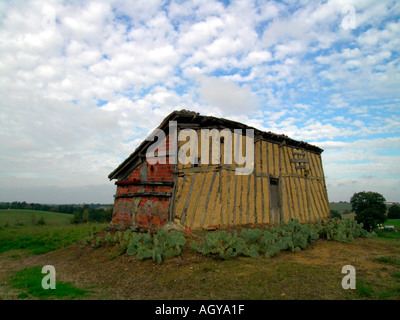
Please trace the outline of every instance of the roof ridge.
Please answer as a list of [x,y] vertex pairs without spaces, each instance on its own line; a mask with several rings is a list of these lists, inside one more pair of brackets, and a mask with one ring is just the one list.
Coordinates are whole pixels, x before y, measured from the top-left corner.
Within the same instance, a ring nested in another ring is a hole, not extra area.
[[[210,121],[219,122],[220,125],[224,123],[229,123],[231,127],[237,126],[241,127],[240,129],[246,128],[255,130],[256,134],[263,139],[275,143],[284,143],[290,147],[301,148],[307,149],[309,151],[319,154],[323,152],[323,149],[303,141],[295,140],[284,134],[279,134],[268,131],[264,131],[233,120],[211,116],[206,116],[194,111],[185,109],[175,110],[165,117],[164,119],[156,129],[164,129],[170,121],[177,121],[181,118],[190,118],[190,123],[194,124],[194,120],[201,118],[201,122],[208,122],[203,120],[209,119]],[[116,178],[117,174],[121,172],[126,167],[132,163],[137,153],[147,144],[151,144],[152,142],[145,139],[135,150],[131,155],[127,158],[112,172],[108,176],[110,180]]]

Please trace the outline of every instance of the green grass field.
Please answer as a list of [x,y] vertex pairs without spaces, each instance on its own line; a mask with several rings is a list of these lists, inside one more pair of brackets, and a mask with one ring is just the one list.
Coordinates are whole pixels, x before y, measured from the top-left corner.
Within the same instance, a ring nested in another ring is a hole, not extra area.
[[86,293],[86,291],[75,287],[69,283],[62,282],[58,281],[56,284],[56,289],[52,290],[43,290],[42,285],[42,279],[44,275],[41,272],[42,268],[39,266],[35,266],[37,267],[26,268],[19,271],[14,274],[13,278],[11,278],[10,283],[13,288],[20,289],[24,292],[17,297],[21,299],[36,297],[36,298],[45,299],[57,298],[60,299],[74,299],[80,297]]
[[391,219],[387,220],[384,224],[385,225],[393,225],[396,229],[400,229],[400,219]]
[[61,226],[62,225],[26,226],[6,227],[0,228],[0,253],[12,250],[21,249],[31,250],[33,254],[40,254],[55,250],[64,247],[81,240],[86,237],[90,233],[94,233],[106,227],[109,224],[90,223],[85,224],[73,225],[72,224]]
[[[108,224],[91,223],[75,225],[71,224],[72,215],[67,214],[43,211],[27,210],[0,210],[0,253],[12,250],[17,250],[24,249],[28,250],[33,254],[40,254],[55,250],[64,247],[81,240],[90,233],[94,233],[106,227]],[[44,220],[44,224],[38,225],[41,216]]]
[[[0,210],[0,299],[185,299],[253,299],[257,300],[272,299],[381,299],[400,300],[400,233],[384,231],[379,238],[369,239],[357,239],[352,243],[343,243],[319,239],[309,248],[298,253],[283,252],[272,258],[261,257],[257,258],[239,257],[225,261],[197,254],[187,245],[180,256],[168,259],[161,265],[155,264],[151,259],[142,261],[127,255],[123,255],[110,258],[113,248],[108,246],[96,247],[91,243],[84,245],[84,238],[106,228],[108,223],[71,224],[66,218],[66,214],[25,210]],[[57,271],[57,291],[43,290],[40,283],[44,276],[40,269],[47,264],[53,265]],[[357,289],[345,291],[340,285],[344,275],[341,272],[343,265],[353,265],[357,271]],[[46,225],[33,224],[31,214],[46,214]],[[25,219],[26,225],[16,226],[9,217],[14,214],[15,221]],[[400,219],[386,221],[385,225],[393,225],[400,229]],[[203,237],[205,231],[199,231],[195,236]],[[6,216],[9,226],[4,226]],[[98,235],[105,235],[106,231],[101,231]]]
[[9,210],[1,209],[0,212],[0,226],[33,225],[37,225],[40,219],[43,218],[46,225],[65,225],[70,224],[72,219],[73,215],[69,214],[51,212],[47,211],[29,210]]
[[[393,241],[400,241],[400,233],[398,232],[382,230],[379,231],[380,237],[380,238]],[[389,219],[382,225],[392,225],[398,230],[400,230],[400,219]]]

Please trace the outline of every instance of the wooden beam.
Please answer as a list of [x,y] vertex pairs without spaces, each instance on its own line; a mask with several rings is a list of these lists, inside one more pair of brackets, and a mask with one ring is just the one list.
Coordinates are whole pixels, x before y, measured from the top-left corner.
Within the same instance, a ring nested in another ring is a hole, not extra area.
[[217,173],[218,172],[214,172],[210,186],[207,196],[203,212],[203,214],[201,222],[201,226],[205,225],[204,224],[207,212],[207,208],[208,204],[212,191],[214,183]]
[[146,185],[165,186],[173,186],[175,182],[171,181],[117,181],[116,180],[115,185],[122,186],[141,185]]
[[[168,157],[176,155],[175,152],[168,151],[164,151],[158,152],[159,151],[155,152],[154,153],[154,157],[148,157],[151,158],[151,159],[157,157],[161,158],[162,157]],[[142,161],[146,159],[148,159],[147,158],[146,154],[142,153],[138,154],[138,156],[141,160]],[[167,158],[165,164],[169,164],[169,162]]]
[[179,123],[178,121],[177,126],[179,128],[191,128],[196,127],[196,128],[200,127],[200,124],[196,123]]
[[307,177],[305,177],[305,189],[307,205],[309,219],[310,223],[312,220],[311,213],[311,209],[310,198],[309,194],[308,181]]
[[[172,194],[170,200],[169,207],[169,211],[168,216],[169,214],[169,222],[174,222],[175,214],[175,207],[177,190],[178,178],[176,174],[173,174],[173,180],[172,184],[173,184],[172,190]],[[177,168],[177,164],[173,164],[172,166],[174,172]]]
[[114,195],[115,198],[123,198],[140,197],[146,196],[157,197],[171,197],[172,193],[170,192],[137,192],[133,193],[130,193],[118,195]]

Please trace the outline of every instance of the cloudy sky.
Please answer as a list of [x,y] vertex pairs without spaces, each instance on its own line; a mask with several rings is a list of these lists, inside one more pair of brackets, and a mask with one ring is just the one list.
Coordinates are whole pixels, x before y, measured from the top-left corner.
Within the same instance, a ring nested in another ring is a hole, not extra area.
[[204,114],[224,117],[317,145],[325,150],[322,154],[330,201],[348,201],[355,191],[372,191],[381,192],[388,201],[400,201],[400,1],[352,0],[305,1],[215,1],[211,0],[171,1],[146,0],[122,1],[16,1],[0,1],[0,201],[20,201],[50,203],[112,203],[115,185],[106,178],[171,111],[179,109],[188,109]]

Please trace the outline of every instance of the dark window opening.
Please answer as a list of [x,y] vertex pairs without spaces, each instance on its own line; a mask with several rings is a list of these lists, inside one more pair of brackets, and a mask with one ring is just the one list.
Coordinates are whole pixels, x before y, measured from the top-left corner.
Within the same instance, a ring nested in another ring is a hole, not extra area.
[[270,178],[270,204],[271,222],[274,224],[279,224],[281,220],[280,200],[279,183],[279,179]]
[[277,186],[279,183],[279,179],[271,178],[270,179],[270,185],[272,186],[273,185]]

